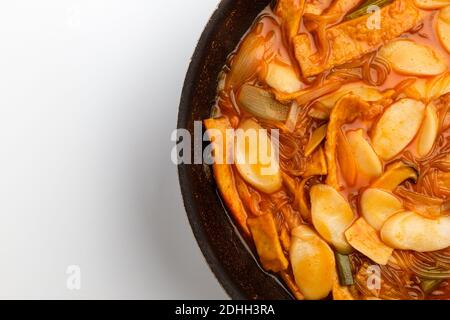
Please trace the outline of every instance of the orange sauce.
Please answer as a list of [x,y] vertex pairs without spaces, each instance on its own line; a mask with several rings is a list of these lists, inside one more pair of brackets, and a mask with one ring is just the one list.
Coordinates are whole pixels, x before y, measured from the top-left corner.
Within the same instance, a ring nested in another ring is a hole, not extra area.
[[[286,43],[280,25],[280,20],[268,6],[258,17],[249,32],[261,36],[265,39],[265,53],[259,69],[263,70],[247,81],[250,84],[266,85],[259,80],[265,78],[265,67],[273,61],[293,67],[301,78],[299,67],[290,47]],[[407,38],[421,44],[428,45],[435,49],[437,53],[445,57],[450,67],[450,57],[441,44],[434,32],[437,18],[437,11],[423,11],[425,16],[422,28],[416,32],[403,34],[400,38]],[[229,118],[233,127],[237,127],[240,121],[253,116],[241,108],[236,101],[236,95],[240,92],[222,90],[218,95],[216,106],[221,114]],[[359,195],[374,182],[373,180],[358,173],[356,181],[352,186],[346,183],[338,164],[338,177],[342,185],[341,194],[348,199],[358,214],[358,202]],[[343,125],[341,129],[345,133],[362,128],[366,139],[370,142],[372,131],[378,120],[374,119],[368,120],[358,119],[353,122]],[[392,70],[383,84],[378,87],[381,92],[392,89],[403,81],[417,77],[402,75]],[[317,120],[311,122],[309,127],[305,130],[305,137],[297,139],[300,149],[305,146],[314,129],[323,124],[323,121]],[[402,158],[407,151],[414,155],[418,145],[415,138],[402,152],[389,162],[381,161],[384,168],[391,163]],[[272,196],[260,193],[249,186],[251,193],[258,194],[261,206],[277,206],[271,202]],[[275,215],[278,225],[285,224],[282,214],[278,212]],[[305,27],[302,23],[299,31],[308,34],[311,38],[311,44],[315,43],[311,34],[307,32]],[[326,9],[332,0],[317,0]],[[280,192],[290,196],[290,191],[285,187]],[[450,134],[450,130],[441,133],[446,140]],[[298,183],[302,178],[292,176],[293,180]],[[318,177],[316,182],[323,181],[326,177]],[[290,197],[289,205],[294,204],[294,198]],[[232,64],[235,53],[230,56],[230,64]],[[233,170],[235,175],[239,175],[238,170]],[[434,153],[439,153],[440,149],[436,149]],[[450,290],[448,285],[444,290]],[[309,88],[305,82],[304,87]]]

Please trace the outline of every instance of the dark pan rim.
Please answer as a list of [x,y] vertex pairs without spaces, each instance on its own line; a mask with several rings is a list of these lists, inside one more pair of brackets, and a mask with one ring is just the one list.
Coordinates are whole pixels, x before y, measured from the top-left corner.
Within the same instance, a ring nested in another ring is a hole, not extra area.
[[[178,168],[179,181],[184,204],[188,219],[198,244],[210,268],[230,298],[237,300],[250,299],[276,300],[281,299],[293,299],[292,294],[278,277],[263,270],[256,257],[254,248],[243,240],[223,205],[219,196],[208,166],[180,164]],[[239,41],[254,21],[255,18],[272,0],[222,0],[208,22],[198,42],[186,76],[180,102],[177,129],[187,129],[191,134],[195,134],[192,121],[201,120],[209,116],[209,109],[215,99],[218,76],[228,56],[234,49]]]
[[[210,268],[230,298],[237,300],[243,300],[248,297],[242,292],[223,267],[214,250],[208,241],[201,241],[207,237],[203,228],[197,219],[195,201],[192,191],[192,185],[189,176],[188,165],[180,164],[178,168],[179,181],[185,209],[192,229],[197,242]],[[222,0],[209,20],[198,42],[191,60],[186,77],[184,82],[179,109],[177,128],[182,128],[184,124],[188,121],[188,113],[181,111],[189,109],[189,104],[193,97],[192,84],[196,82],[198,78],[197,70],[201,67],[204,54],[203,50],[209,43],[215,30],[215,26],[219,20],[224,19],[223,10],[234,0]]]

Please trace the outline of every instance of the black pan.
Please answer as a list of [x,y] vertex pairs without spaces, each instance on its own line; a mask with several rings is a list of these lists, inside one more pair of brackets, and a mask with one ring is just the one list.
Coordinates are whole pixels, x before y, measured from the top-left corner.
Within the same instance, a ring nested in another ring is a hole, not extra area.
[[[183,164],[178,167],[180,184],[186,211],[192,228],[199,245],[210,267],[230,297],[234,299],[292,299],[291,295],[277,278],[263,271],[255,258],[253,251],[241,238],[220,200],[210,167],[203,165],[189,165]],[[193,137],[194,129],[194,121],[208,118],[215,99],[218,75],[228,56],[237,45],[239,41],[261,10],[269,4],[270,0],[222,0],[218,8],[207,25],[195,50],[186,78],[181,98],[178,120],[178,128],[188,129]]]

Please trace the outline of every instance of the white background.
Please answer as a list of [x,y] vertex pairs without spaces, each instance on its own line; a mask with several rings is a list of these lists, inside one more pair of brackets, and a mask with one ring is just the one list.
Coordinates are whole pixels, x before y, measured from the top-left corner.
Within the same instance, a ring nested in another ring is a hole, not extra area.
[[[202,30],[219,0],[72,0],[15,0],[1,1],[0,9],[0,298],[163,298],[227,298],[206,264],[192,235],[181,201],[176,168],[170,161],[170,133],[175,129],[180,92],[189,61]],[[81,268],[81,291],[71,291],[66,288],[66,267],[78,264]]]

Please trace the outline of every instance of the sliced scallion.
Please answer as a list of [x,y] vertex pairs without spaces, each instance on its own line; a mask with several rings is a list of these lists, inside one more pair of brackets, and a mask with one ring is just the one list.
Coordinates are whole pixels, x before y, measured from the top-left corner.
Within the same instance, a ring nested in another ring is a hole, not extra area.
[[432,292],[444,281],[443,279],[439,279],[435,280],[424,279],[420,284],[421,287],[424,292],[428,294]]
[[354,282],[350,260],[348,255],[343,255],[337,252],[335,253],[337,269],[338,271],[339,281],[342,286],[350,286],[354,284]]
[[381,8],[391,3],[394,0],[367,0],[360,6],[354,11],[345,16],[345,20],[351,20],[367,15],[372,13],[370,12],[369,11],[369,7],[374,6]]
[[267,91],[261,88],[250,85],[243,85],[238,95],[238,101],[241,106],[248,112],[257,117],[262,119],[285,122],[288,118],[290,107],[279,102]]
[[325,138],[326,138],[328,125],[326,124],[318,128],[313,132],[310,140],[305,149],[305,156],[307,157],[311,155],[317,148],[322,142]]

